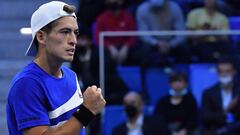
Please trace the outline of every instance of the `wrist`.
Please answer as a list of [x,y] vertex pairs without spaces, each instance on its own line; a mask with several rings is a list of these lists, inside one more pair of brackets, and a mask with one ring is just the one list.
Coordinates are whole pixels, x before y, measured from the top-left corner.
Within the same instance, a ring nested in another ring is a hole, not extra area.
[[84,126],[86,127],[93,119],[95,115],[93,114],[95,113],[93,113],[87,108],[83,105],[80,105],[79,109],[74,113],[73,114],[73,115],[79,122],[83,124],[83,126]]

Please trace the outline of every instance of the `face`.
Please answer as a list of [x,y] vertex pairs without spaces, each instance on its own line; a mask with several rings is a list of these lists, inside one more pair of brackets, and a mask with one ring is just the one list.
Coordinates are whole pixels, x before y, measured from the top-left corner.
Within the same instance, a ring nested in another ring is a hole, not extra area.
[[143,103],[141,98],[140,95],[139,95],[136,93],[131,93],[127,94],[124,98],[124,104],[125,106],[130,105],[136,107],[139,112],[140,112],[143,106]]
[[86,36],[80,36],[77,40],[77,46],[80,47],[89,47],[91,44],[91,39]]
[[233,64],[227,63],[222,63],[224,64],[219,64],[218,67],[218,75],[221,76],[234,76],[235,74],[235,70],[233,66],[231,65]]
[[204,0],[205,6],[208,8],[214,8],[216,4],[216,1],[214,0]]
[[179,92],[185,88],[186,88],[187,84],[184,80],[180,80],[172,82],[171,81],[170,86],[171,88],[176,91]]
[[121,9],[122,5],[124,4],[124,0],[106,0],[105,3],[109,10],[110,9],[112,11],[119,11],[117,10]]
[[44,53],[45,53],[47,57],[52,58],[54,61],[65,62],[69,61],[68,62],[73,60],[74,53],[75,51],[75,47],[77,43],[77,41],[76,37],[78,33],[78,27],[77,23],[76,18],[69,16],[67,17],[63,17],[57,20],[53,23],[55,24],[51,31],[49,33],[43,32],[43,41],[42,41],[45,46],[44,49]]

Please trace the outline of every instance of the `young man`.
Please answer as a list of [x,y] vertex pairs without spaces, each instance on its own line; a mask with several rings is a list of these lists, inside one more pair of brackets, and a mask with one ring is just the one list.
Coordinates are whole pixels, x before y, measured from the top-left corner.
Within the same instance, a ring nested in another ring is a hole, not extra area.
[[[125,0],[105,0],[105,2],[107,9],[101,14],[97,17],[96,22],[96,36],[98,44],[99,44],[100,39],[100,32],[105,31],[131,31],[135,30],[135,24],[134,19],[129,12],[124,9],[123,7]],[[128,62],[129,57],[136,42],[136,39],[133,37],[125,37],[121,36],[119,37],[108,37],[104,39],[104,47],[108,49],[111,55],[111,58],[118,64],[122,64],[126,63],[127,60]]]
[[197,112],[198,110],[196,101],[190,90],[188,86],[188,79],[186,75],[186,74],[179,72],[175,72],[170,75],[169,80],[169,85],[170,87],[169,94],[159,99],[159,100],[155,108],[155,110],[154,114],[163,118],[171,131],[172,135],[193,135],[195,134],[195,130],[197,126],[197,122],[198,116]]
[[71,135],[84,134],[83,127],[88,125],[95,115],[101,111],[105,105],[105,101],[101,94],[101,89],[94,86],[87,88],[83,95],[82,94],[75,73],[66,67],[62,66],[62,62],[68,62],[72,61],[77,41],[76,36],[78,32],[78,27],[76,17],[74,11],[74,7],[58,1],[53,1],[40,6],[33,14],[31,19],[32,41],[26,53],[29,56],[35,56],[35,59],[18,74],[17,74],[13,80],[8,99],[7,110],[7,120],[10,135],[60,135],[58,134]]
[[[218,11],[217,6],[217,0],[204,0],[204,7],[202,7],[191,10],[187,16],[187,20],[186,25],[188,29],[193,30],[229,30],[229,22],[227,16]],[[189,36],[190,46],[191,51],[194,56],[198,57],[199,60],[203,62],[216,62],[219,57],[223,56],[232,54],[231,53],[231,46],[229,43],[228,37],[227,35],[221,36],[206,35],[204,36]]]
[[239,126],[240,120],[240,89],[238,81],[236,77],[237,75],[237,68],[235,63],[232,59],[228,58],[221,58],[217,63],[218,79],[219,81],[215,84],[209,88],[204,91],[202,98],[202,110],[203,122],[205,129],[207,133],[212,135],[213,133],[218,135],[223,134],[230,135],[234,135],[239,134],[240,130]]
[[112,135],[170,135],[170,132],[167,127],[164,121],[163,121],[157,117],[149,115],[144,115],[144,102],[140,94],[135,92],[130,92],[125,95],[123,100],[124,106],[124,110],[127,117],[127,120],[124,122],[120,124],[113,129]]

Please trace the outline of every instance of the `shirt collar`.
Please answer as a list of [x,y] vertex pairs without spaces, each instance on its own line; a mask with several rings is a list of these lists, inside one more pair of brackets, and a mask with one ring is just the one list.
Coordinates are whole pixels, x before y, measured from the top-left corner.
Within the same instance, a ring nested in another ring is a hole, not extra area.
[[128,126],[126,127],[130,130],[133,130],[137,128],[141,128],[143,124],[144,119],[144,115],[142,114],[140,114],[137,119],[136,122],[136,127],[134,128],[132,127],[129,121],[128,121],[126,125]]

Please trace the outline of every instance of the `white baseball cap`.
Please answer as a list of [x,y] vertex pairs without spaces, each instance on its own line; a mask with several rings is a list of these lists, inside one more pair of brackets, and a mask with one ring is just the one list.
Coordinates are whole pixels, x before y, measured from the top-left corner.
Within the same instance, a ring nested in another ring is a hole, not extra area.
[[37,32],[42,28],[51,22],[61,17],[68,16],[72,16],[76,18],[76,16],[74,12],[73,13],[69,13],[63,10],[64,6],[69,4],[59,1],[53,1],[42,5],[32,14],[31,21],[32,39],[32,40],[27,50],[25,55],[28,56],[36,56],[37,52],[37,49],[35,43],[34,45],[34,41],[36,33]]

